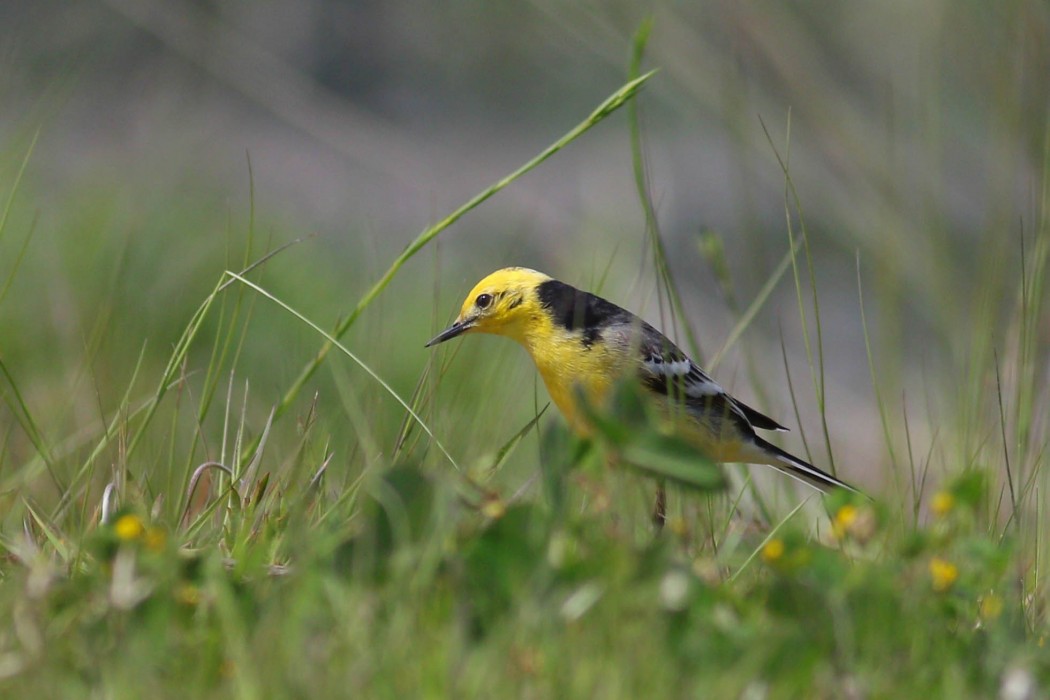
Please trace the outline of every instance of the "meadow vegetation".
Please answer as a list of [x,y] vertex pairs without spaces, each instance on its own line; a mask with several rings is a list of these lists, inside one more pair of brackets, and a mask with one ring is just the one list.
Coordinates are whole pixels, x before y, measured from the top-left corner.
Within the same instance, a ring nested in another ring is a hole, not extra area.
[[[594,445],[569,436],[522,356],[495,352],[496,339],[472,339],[429,353],[421,347],[459,302],[461,276],[479,272],[441,257],[437,238],[469,213],[639,96],[647,75],[631,79],[551,147],[423,232],[383,265],[333,271],[311,238],[259,220],[259,202],[214,207],[205,194],[132,202],[102,190],[56,203],[33,176],[33,136],[14,138],[0,154],[0,600],[0,695],[7,697],[718,697],[1039,697],[1050,689],[1046,567],[1049,554],[1047,263],[1050,256],[1050,138],[1035,204],[1012,234],[989,239],[986,270],[972,276],[972,305],[949,299],[939,306],[956,363],[913,382],[899,379],[900,360],[867,343],[867,361],[883,445],[860,480],[873,499],[838,493],[823,500],[807,489],[731,465],[724,473],[651,434],[631,415],[612,416]],[[794,296],[809,366],[793,378],[792,399],[825,412],[822,343],[835,330],[821,314],[815,254],[791,174],[789,140],[770,135],[769,148],[782,166],[787,235],[762,290],[732,307],[736,345],[771,294]],[[631,114],[634,152],[648,268],[676,325],[689,326],[649,197],[638,117]],[[951,396],[932,434],[913,441],[901,385],[918,387],[907,398]],[[856,294],[865,329],[901,303],[891,286],[866,290],[858,256]],[[696,241],[729,300],[740,295],[716,232]],[[662,533],[648,519],[656,478],[670,484],[670,518]],[[585,264],[596,288],[622,292],[603,258]],[[786,381],[775,366],[753,370],[755,383]],[[807,443],[821,463],[830,437],[810,433]],[[168,235],[139,237],[143,226]]]

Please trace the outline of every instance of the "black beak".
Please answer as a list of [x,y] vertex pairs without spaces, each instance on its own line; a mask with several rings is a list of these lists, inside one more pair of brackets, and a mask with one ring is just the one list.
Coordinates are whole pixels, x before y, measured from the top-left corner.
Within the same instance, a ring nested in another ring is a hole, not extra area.
[[473,325],[470,321],[462,322],[457,321],[436,336],[424,346],[428,348],[456,337],[467,331]]

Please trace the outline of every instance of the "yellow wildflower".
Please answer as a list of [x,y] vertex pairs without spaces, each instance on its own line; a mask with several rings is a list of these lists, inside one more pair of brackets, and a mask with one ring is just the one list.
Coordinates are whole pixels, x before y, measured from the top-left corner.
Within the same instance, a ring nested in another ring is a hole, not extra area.
[[140,539],[145,534],[146,530],[145,526],[141,518],[133,514],[126,514],[117,519],[114,525],[114,531],[118,538],[124,541],[131,541]]
[[163,550],[166,544],[167,535],[164,529],[159,527],[151,527],[146,530],[144,538],[145,544],[148,549],[155,551],[159,551]]
[[948,591],[958,578],[958,569],[956,565],[945,559],[938,557],[933,557],[929,564],[929,570],[932,581],[932,586],[935,591],[941,592]]
[[183,605],[193,607],[199,604],[201,599],[201,590],[196,586],[189,583],[183,583],[176,588],[174,592],[174,596],[177,602]]
[[762,559],[768,563],[772,563],[778,561],[783,557],[785,550],[785,546],[783,541],[779,539],[770,539],[763,547],[761,553]]
[[991,621],[997,619],[1002,613],[1004,606],[1003,598],[994,592],[990,592],[986,595],[981,597],[979,601],[979,615],[982,620],[987,621]]
[[671,517],[667,523],[668,529],[678,537],[686,537],[689,533],[689,529],[687,521],[681,517]]
[[859,515],[859,511],[857,507],[851,504],[846,504],[837,510],[832,523],[832,532],[836,539],[843,539],[857,520]]
[[931,502],[931,509],[935,516],[943,518],[952,510],[955,504],[955,498],[950,492],[942,491],[935,494]]
[[497,496],[486,500],[481,509],[482,513],[487,517],[495,520],[500,518],[506,513],[506,506]]

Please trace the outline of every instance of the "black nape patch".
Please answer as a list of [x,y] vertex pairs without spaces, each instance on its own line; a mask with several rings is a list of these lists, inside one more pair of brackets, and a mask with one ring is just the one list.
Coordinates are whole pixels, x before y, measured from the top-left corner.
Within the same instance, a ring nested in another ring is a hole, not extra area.
[[629,322],[631,317],[630,313],[614,304],[594,295],[577,289],[558,280],[549,280],[540,284],[537,289],[538,298],[542,306],[549,310],[555,323],[570,331],[580,330],[583,336],[582,343],[589,348],[600,336],[602,326],[610,322]]

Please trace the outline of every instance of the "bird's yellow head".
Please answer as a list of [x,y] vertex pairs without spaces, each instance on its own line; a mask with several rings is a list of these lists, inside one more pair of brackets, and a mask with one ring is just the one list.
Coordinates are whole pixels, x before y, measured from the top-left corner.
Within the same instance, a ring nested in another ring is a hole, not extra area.
[[430,347],[463,334],[477,332],[508,336],[521,340],[523,323],[535,310],[536,301],[535,290],[540,284],[551,279],[548,275],[526,268],[512,267],[502,269],[492,273],[480,281],[467,296],[455,322],[425,345]]

